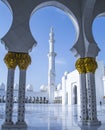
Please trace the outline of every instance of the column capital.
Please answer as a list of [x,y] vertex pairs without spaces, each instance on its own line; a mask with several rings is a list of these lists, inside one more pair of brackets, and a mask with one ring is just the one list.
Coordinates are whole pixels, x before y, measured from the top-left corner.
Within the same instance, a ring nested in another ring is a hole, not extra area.
[[95,73],[95,71],[97,67],[97,63],[95,59],[96,58],[90,57],[86,57],[84,58],[79,58],[76,62],[75,66],[78,71],[80,74],[87,73],[92,73],[90,72]]
[[84,58],[79,58],[76,62],[75,66],[79,73],[81,74],[86,73],[85,67],[84,64]]
[[90,72],[95,73],[95,71],[97,68],[97,63],[95,59],[96,58],[91,57],[87,57],[85,58],[84,59],[84,63],[86,71],[86,73],[92,73]]
[[8,52],[5,57],[4,60],[4,61],[9,69],[15,69],[17,65],[18,65],[21,70],[26,70],[29,65],[30,63],[31,65],[31,58],[28,53],[24,53],[12,52]]
[[8,52],[4,58],[4,61],[9,69],[15,69],[16,65],[17,67],[17,62],[15,53],[11,52]]
[[29,53],[19,53],[18,56],[18,65],[21,71],[22,70],[26,70],[27,68],[31,63],[31,57],[27,54]]

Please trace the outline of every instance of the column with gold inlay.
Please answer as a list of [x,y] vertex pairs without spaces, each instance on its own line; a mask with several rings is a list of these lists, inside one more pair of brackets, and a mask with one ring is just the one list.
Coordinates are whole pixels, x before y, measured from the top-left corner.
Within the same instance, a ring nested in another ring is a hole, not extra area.
[[81,58],[77,60],[75,65],[77,70],[78,70],[79,74],[80,82],[80,104],[81,102],[80,107],[80,119],[79,124],[82,125],[86,124],[87,122],[87,115],[88,117],[87,108],[87,96],[86,81],[86,77],[85,72],[86,74],[84,63],[84,58]]
[[26,79],[26,72],[27,68],[31,62],[31,58],[30,57],[27,53],[20,53],[19,55],[18,64],[20,71],[19,82],[19,86],[18,101],[18,119],[16,125],[18,125],[20,127],[27,127],[25,120],[25,93]]
[[16,58],[15,55],[16,57],[15,53],[11,52],[8,52],[5,57],[4,60],[4,61],[6,64],[8,68],[8,71],[7,84],[6,99],[6,104],[5,117],[5,121],[3,125],[1,126],[4,127],[11,127],[11,125],[13,125],[12,117],[13,109],[13,93],[14,79],[14,74],[15,68],[17,64]]
[[85,59],[84,57],[84,61],[86,72],[86,80],[87,90],[87,94],[88,106],[87,104],[88,110],[88,125],[99,125],[101,122],[97,120],[97,110],[96,99],[96,95],[95,80],[95,74],[94,74],[96,70],[97,66],[97,62],[96,62],[95,58],[90,57],[86,57]]

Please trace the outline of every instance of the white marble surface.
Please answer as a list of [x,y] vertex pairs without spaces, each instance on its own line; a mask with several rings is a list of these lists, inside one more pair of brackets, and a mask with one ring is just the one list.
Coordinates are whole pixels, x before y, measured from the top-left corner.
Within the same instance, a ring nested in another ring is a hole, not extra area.
[[[27,104],[26,107],[26,114],[25,119],[27,123],[28,127],[27,129],[17,129],[13,128],[9,129],[0,129],[3,130],[105,130],[105,105],[99,106],[98,107],[98,118],[102,123],[103,124],[99,127],[84,127],[80,128],[77,123],[77,119],[79,119],[79,108],[78,108],[75,106],[63,106],[59,104],[54,105],[50,104],[51,105],[47,104]],[[4,120],[4,104],[0,104],[0,127],[3,124]],[[17,106],[15,103],[14,108],[14,110],[13,119],[15,123],[17,119]]]

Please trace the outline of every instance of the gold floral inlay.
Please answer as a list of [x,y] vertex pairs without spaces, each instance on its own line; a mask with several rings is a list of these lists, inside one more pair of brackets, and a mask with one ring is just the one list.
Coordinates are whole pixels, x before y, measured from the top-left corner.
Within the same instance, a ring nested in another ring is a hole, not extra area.
[[23,70],[27,69],[27,68],[31,63],[31,58],[27,53],[23,54],[20,53],[18,56],[18,65],[21,70]]
[[8,53],[7,53],[4,59],[4,61],[9,69],[15,69],[15,68],[17,65],[17,61],[15,55],[15,53],[10,52]]
[[95,73],[95,71],[97,67],[97,63],[95,59],[96,58],[88,57],[84,57],[86,58],[81,58],[77,60],[75,66],[78,71],[80,74],[87,73],[92,73],[90,72]]
[[97,61],[96,63],[95,58],[90,57],[86,57],[85,59],[84,57],[84,63],[86,71],[86,73],[91,73],[89,72],[95,73],[95,71],[97,67]]
[[75,66],[78,71],[80,74],[85,73],[86,73],[85,67],[84,64],[84,58],[81,58],[77,60]]
[[18,67],[22,70],[28,69],[26,68],[30,65],[28,64],[31,64],[31,57],[27,54],[29,53],[20,53],[12,52],[8,52],[5,57],[4,60],[4,61],[9,69],[15,69],[16,66],[20,66]]

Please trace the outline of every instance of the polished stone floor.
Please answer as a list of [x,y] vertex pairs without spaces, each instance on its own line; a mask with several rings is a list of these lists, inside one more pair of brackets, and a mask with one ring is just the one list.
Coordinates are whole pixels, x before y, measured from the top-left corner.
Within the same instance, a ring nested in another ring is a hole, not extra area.
[[[28,127],[27,129],[13,129],[15,128],[9,129],[0,129],[1,130],[105,130],[105,105],[99,106],[98,107],[98,118],[102,123],[102,125],[98,127],[95,126],[91,127],[85,127],[85,126],[80,128],[78,125],[79,115],[80,117],[79,111],[80,111],[79,107],[75,106],[76,105],[72,106],[65,105],[67,106],[63,106],[60,104],[54,104],[56,105],[50,104],[27,104],[26,107],[26,114],[25,119],[27,123]],[[4,104],[0,104],[0,127],[3,124],[4,120],[4,114],[5,108]],[[15,103],[14,107],[14,111],[13,116],[14,123],[16,122],[17,118],[17,106]]]

